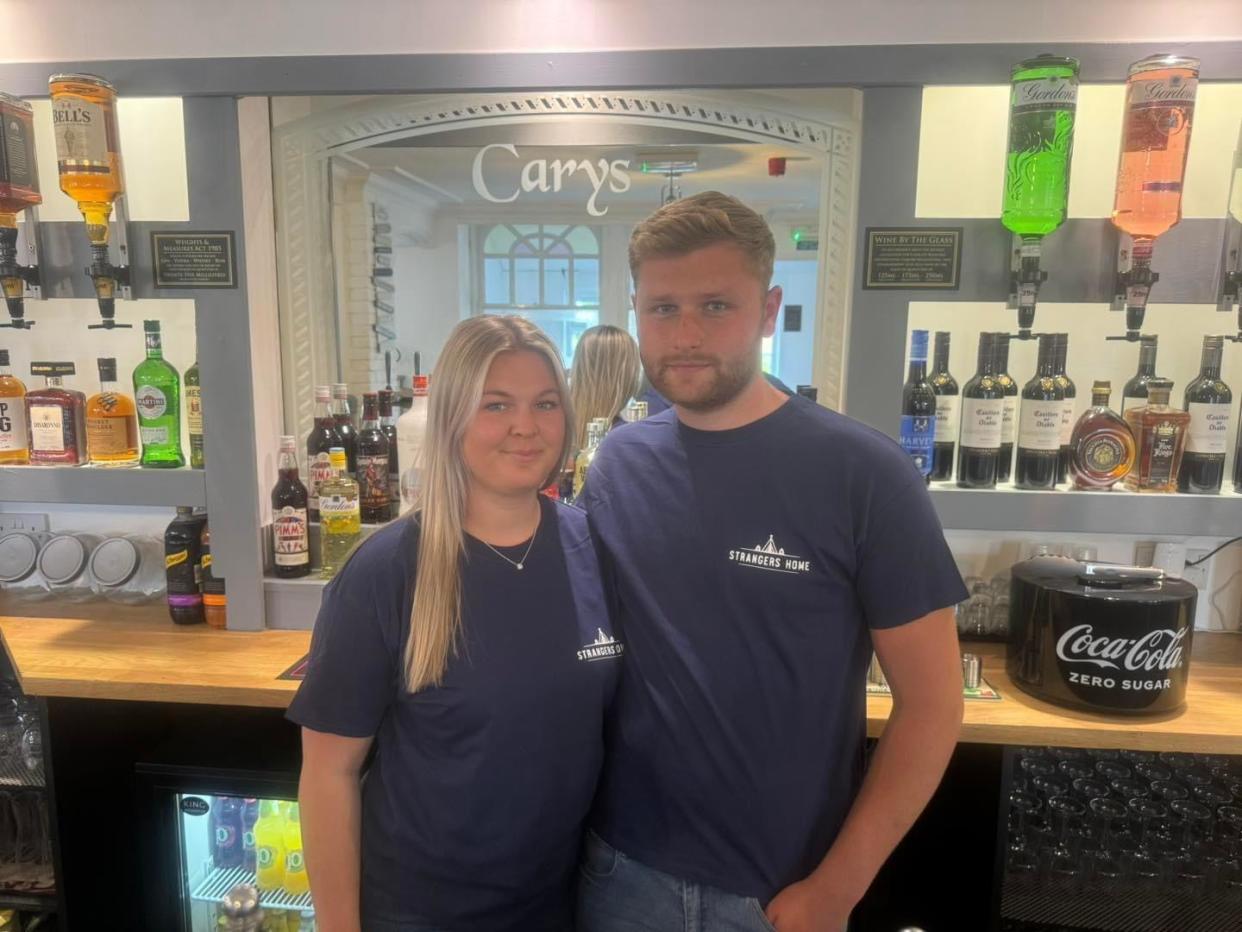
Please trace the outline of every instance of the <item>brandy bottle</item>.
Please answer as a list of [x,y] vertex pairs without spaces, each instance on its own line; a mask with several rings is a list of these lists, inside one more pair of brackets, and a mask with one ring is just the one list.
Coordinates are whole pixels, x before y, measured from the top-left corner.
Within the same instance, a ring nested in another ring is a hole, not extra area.
[[1101,490],[1110,488],[1128,474],[1134,465],[1136,454],[1136,444],[1132,431],[1123,418],[1110,409],[1111,382],[1096,380],[1092,390],[1092,405],[1078,420],[1074,427],[1071,442],[1072,454],[1070,466],[1074,489],[1082,490]]
[[45,376],[45,387],[31,391],[25,396],[30,436],[30,463],[38,465],[79,465],[86,461],[85,411],[85,397],[81,391],[63,388],[63,376],[76,374],[73,362],[32,362],[31,374]]
[[1161,493],[1174,493],[1191,415],[1186,412],[1171,408],[1168,404],[1173,385],[1169,379],[1153,379],[1148,384],[1148,404],[1140,408],[1129,408],[1125,414],[1125,419],[1135,438],[1138,450],[1135,465],[1125,477],[1125,488],[1130,491]]

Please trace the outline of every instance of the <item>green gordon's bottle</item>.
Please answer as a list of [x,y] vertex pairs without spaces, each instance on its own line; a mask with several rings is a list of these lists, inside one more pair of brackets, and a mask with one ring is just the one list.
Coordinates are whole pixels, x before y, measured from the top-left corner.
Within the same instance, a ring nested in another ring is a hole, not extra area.
[[185,466],[181,445],[180,420],[180,381],[178,371],[162,357],[159,321],[147,320],[144,324],[147,358],[134,369],[133,381],[142,447],[141,465],[145,467],[174,468]]
[[1007,229],[1022,238],[1021,265],[1018,288],[1020,330],[1030,333],[1039,286],[1046,276],[1039,269],[1041,239],[1058,228],[1065,221],[1076,107],[1079,63],[1073,59],[1044,55],[1015,64],[1011,73],[1010,113],[1002,212],[1002,222]]

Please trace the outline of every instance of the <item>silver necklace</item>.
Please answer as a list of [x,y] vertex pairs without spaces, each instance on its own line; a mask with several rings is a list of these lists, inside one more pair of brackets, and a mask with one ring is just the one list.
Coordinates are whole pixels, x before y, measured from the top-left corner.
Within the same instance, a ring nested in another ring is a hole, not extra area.
[[532,549],[540,526],[542,522],[540,520],[533,532],[525,552],[519,561],[515,561],[499,551],[493,546],[485,541],[479,540],[491,551],[519,571],[523,570],[525,562],[529,556]]

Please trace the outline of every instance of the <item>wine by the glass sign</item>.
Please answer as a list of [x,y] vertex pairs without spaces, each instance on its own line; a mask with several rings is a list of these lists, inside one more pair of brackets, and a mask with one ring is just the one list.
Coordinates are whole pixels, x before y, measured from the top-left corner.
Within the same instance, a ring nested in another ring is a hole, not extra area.
[[605,188],[613,194],[622,194],[630,190],[631,182],[628,170],[630,163],[629,159],[534,159],[523,161],[516,145],[495,142],[480,149],[473,160],[472,179],[475,191],[485,200],[495,203],[512,203],[524,194],[535,192],[558,193],[572,183],[580,183],[587,196],[586,207],[588,214],[595,217],[605,216],[609,208],[597,203]]

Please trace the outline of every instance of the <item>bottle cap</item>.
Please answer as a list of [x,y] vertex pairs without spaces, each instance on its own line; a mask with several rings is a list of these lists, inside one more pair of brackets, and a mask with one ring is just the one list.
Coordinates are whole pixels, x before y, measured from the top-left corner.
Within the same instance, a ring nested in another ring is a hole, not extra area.
[[333,468],[341,470],[347,469],[347,457],[344,449],[340,447],[331,447],[329,453],[329,460]]
[[1100,393],[1111,392],[1111,384],[1110,380],[1095,380],[1093,383],[1093,393]]
[[348,395],[348,385],[345,383],[334,383],[332,386],[332,396],[337,399],[346,398]]
[[1173,385],[1172,380],[1166,379],[1153,379],[1147,383],[1148,393],[1148,404],[1167,404]]
[[921,361],[925,362],[927,358],[928,344],[928,331],[923,329],[914,329],[911,334],[911,361],[916,362]]
[[1187,69],[1198,73],[1200,65],[1199,59],[1191,57],[1171,54],[1155,54],[1131,64],[1128,72],[1130,76],[1148,71],[1174,68]]
[[114,86],[103,78],[96,75],[85,73],[58,73],[50,76],[48,80],[49,85],[69,82],[89,84],[110,90],[115,91]]
[[1224,337],[1217,335],[1204,336],[1203,345],[1203,349],[1210,350],[1223,349],[1224,343]]
[[280,439],[280,448],[282,452],[291,451],[296,451],[297,447],[297,441],[296,437],[289,435],[282,435]]
[[19,98],[6,93],[0,92],[0,103],[4,104],[27,113],[33,113],[33,108],[31,104]]
[[315,393],[316,402],[326,402],[331,400],[331,387],[327,385],[316,386]]
[[143,325],[144,333],[160,334],[160,322],[157,320],[144,320]]
[[101,381],[116,381],[117,377],[117,363],[115,358],[109,357],[97,359],[99,375]]
[[1079,70],[1080,64],[1077,59],[1053,55],[1048,52],[1016,63],[1011,68],[1011,76],[1016,75],[1020,72],[1034,68],[1061,67],[1070,69],[1075,77]]

